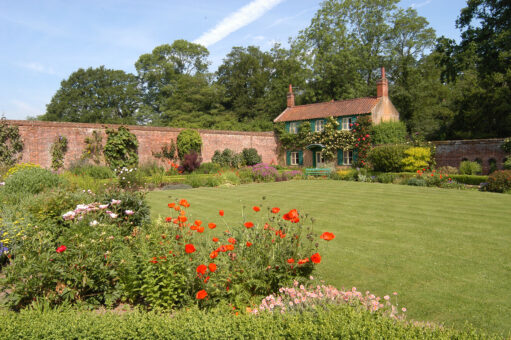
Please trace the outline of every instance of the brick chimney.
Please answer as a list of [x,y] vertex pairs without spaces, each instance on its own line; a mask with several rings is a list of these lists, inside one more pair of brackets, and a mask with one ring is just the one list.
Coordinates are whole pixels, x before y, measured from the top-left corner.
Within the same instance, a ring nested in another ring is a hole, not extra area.
[[377,81],[377,96],[378,98],[383,97],[388,97],[388,80],[386,79],[385,72],[385,68],[383,67],[381,67],[381,79]]
[[293,85],[289,84],[289,92],[287,94],[287,107],[294,107],[295,105],[294,95],[292,90],[292,86]]

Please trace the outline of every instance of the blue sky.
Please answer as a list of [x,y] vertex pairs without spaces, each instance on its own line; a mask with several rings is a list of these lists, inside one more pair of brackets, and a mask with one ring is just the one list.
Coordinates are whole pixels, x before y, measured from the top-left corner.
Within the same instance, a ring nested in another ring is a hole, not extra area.
[[[60,82],[79,68],[103,66],[135,73],[134,64],[142,53],[150,53],[154,47],[180,39],[204,43],[210,51],[211,71],[215,71],[225,56],[233,46],[256,45],[267,51],[276,41],[286,45],[289,37],[295,37],[299,31],[309,25],[311,19],[320,6],[322,0],[119,0],[2,0],[0,4],[0,114],[10,119],[24,119],[28,116],[44,114],[46,106],[60,86]],[[401,0],[400,7],[413,7],[428,20],[439,36],[443,35],[459,40],[459,32],[455,27],[455,21],[467,0]]]

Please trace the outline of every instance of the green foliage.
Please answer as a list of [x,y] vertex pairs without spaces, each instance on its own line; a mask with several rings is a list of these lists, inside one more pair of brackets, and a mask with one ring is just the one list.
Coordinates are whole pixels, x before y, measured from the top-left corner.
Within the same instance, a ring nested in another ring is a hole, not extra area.
[[107,164],[113,169],[119,169],[123,167],[129,167],[133,168],[138,166],[138,142],[136,136],[132,133],[124,126],[120,126],[116,132],[114,129],[106,129],[107,137],[107,141],[103,151]]
[[449,175],[449,177],[459,183],[471,185],[480,185],[480,184],[488,181],[488,176],[468,175],[459,175],[453,174],[455,175]]
[[189,129],[185,129],[178,134],[177,141],[177,148],[178,156],[180,160],[184,160],[185,155],[193,152],[194,151],[199,155],[201,154],[202,140],[200,135],[198,131]]
[[227,148],[220,152],[220,150],[216,150],[212,158],[212,162],[221,166],[221,167],[225,167],[240,168],[243,164],[243,158],[241,154],[238,154],[231,150]]
[[153,156],[159,159],[165,159],[172,162],[176,160],[177,158],[176,154],[177,148],[175,143],[172,139],[170,144],[165,144],[161,147],[161,151],[159,152],[152,152]]
[[431,152],[429,148],[423,147],[412,147],[404,150],[405,157],[401,161],[404,171],[414,172],[415,171],[420,170],[424,168],[429,168],[431,161]]
[[58,187],[64,185],[64,181],[57,175],[48,170],[36,167],[30,167],[17,171],[5,179],[4,191],[7,193],[16,193],[20,195],[25,194],[36,194],[48,189]]
[[356,151],[357,156],[353,166],[364,167],[367,165],[368,154],[371,148],[371,144],[372,137],[370,134],[372,125],[371,118],[368,114],[364,116],[359,116],[351,131],[355,140],[355,144],[354,147]]
[[23,150],[23,142],[19,133],[19,128],[16,126],[10,126],[2,119],[0,122],[0,166],[11,166],[16,163],[20,155]]
[[511,158],[508,158],[504,163],[503,167],[504,167],[505,170],[511,170]]
[[64,156],[68,149],[68,142],[66,137],[64,136],[59,136],[56,140],[51,146],[50,153],[51,151],[52,161],[52,166],[51,166],[54,171],[57,171],[64,166]]
[[136,168],[128,168],[124,167],[117,170],[117,174],[118,182],[119,186],[124,189],[134,191],[132,190],[137,190],[144,186],[145,180],[142,173]]
[[438,173],[446,175],[451,174],[457,174],[458,172],[458,168],[450,166],[442,166],[444,167],[439,167],[437,170]]
[[383,146],[378,146],[371,149],[368,155],[368,159],[370,163],[375,171],[388,172],[400,172],[403,166],[402,161],[405,157],[405,152],[409,147],[405,145],[381,145]]
[[397,122],[391,121],[389,122],[382,122],[376,125],[373,125],[371,129],[372,143],[376,145],[383,144],[401,144],[406,142],[406,138],[407,134],[406,124],[402,122]]
[[205,162],[207,163],[202,163],[198,169],[196,171],[197,173],[206,174],[213,174],[217,173],[221,170],[221,166],[219,164],[211,162]]
[[16,164],[10,168],[9,168],[5,174],[5,178],[6,178],[21,170],[27,169],[30,168],[41,168],[40,165],[31,163],[19,163],[17,164]]
[[103,151],[102,138],[100,132],[94,130],[91,136],[86,137],[84,141],[85,145],[85,148],[82,155],[82,159],[86,160],[91,159],[98,166],[101,162],[101,155]]
[[262,157],[258,154],[256,149],[254,148],[244,148],[241,153],[241,156],[243,160],[243,163],[248,166],[252,166],[258,164],[262,162]]
[[494,172],[488,176],[488,181],[485,190],[495,192],[506,192],[511,190],[511,170],[502,170]]
[[503,144],[501,146],[502,150],[507,153],[511,155],[511,137],[507,137],[509,138],[505,138]]
[[104,166],[94,165],[82,162],[76,162],[71,164],[68,170],[73,174],[77,176],[88,176],[95,179],[107,179],[115,177],[115,173],[108,167]]
[[477,162],[469,161],[461,161],[459,169],[459,173],[463,175],[476,175],[481,174],[482,170],[482,166]]

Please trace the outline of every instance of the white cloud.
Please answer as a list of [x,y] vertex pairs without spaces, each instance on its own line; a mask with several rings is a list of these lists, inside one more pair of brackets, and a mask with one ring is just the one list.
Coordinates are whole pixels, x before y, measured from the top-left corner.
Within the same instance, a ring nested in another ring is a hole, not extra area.
[[45,66],[37,62],[29,62],[25,63],[19,63],[18,65],[22,67],[36,72],[41,73],[52,75],[55,75],[56,73],[53,68],[49,67],[45,67]]
[[213,28],[205,33],[193,42],[208,47],[223,39],[230,34],[258,19],[267,12],[284,0],[253,0],[253,1],[226,17],[218,24]]
[[431,3],[432,0],[426,0],[426,1],[419,3],[413,3],[411,4],[411,8],[415,9],[418,8],[425,6]]

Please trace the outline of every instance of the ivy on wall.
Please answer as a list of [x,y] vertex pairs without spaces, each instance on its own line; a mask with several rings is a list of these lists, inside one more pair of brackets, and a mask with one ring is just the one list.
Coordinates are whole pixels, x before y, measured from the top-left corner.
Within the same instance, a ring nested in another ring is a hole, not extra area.
[[90,159],[96,164],[100,164],[101,160],[101,155],[103,150],[102,139],[101,133],[97,131],[93,131],[91,137],[86,137],[84,141],[85,143],[85,147],[84,151],[82,155],[82,159]]
[[64,136],[59,136],[56,140],[51,146],[50,150],[52,158],[52,164],[51,166],[54,171],[57,171],[64,166],[64,156],[68,149],[68,141],[66,137]]
[[120,169],[124,167],[133,168],[138,166],[138,147],[139,145],[136,136],[123,126],[120,126],[117,131],[113,129],[106,129],[107,141],[103,151],[107,164],[113,169]]
[[9,167],[16,163],[22,151],[24,146],[17,126],[8,126],[3,118],[0,122],[0,166],[7,166]]

